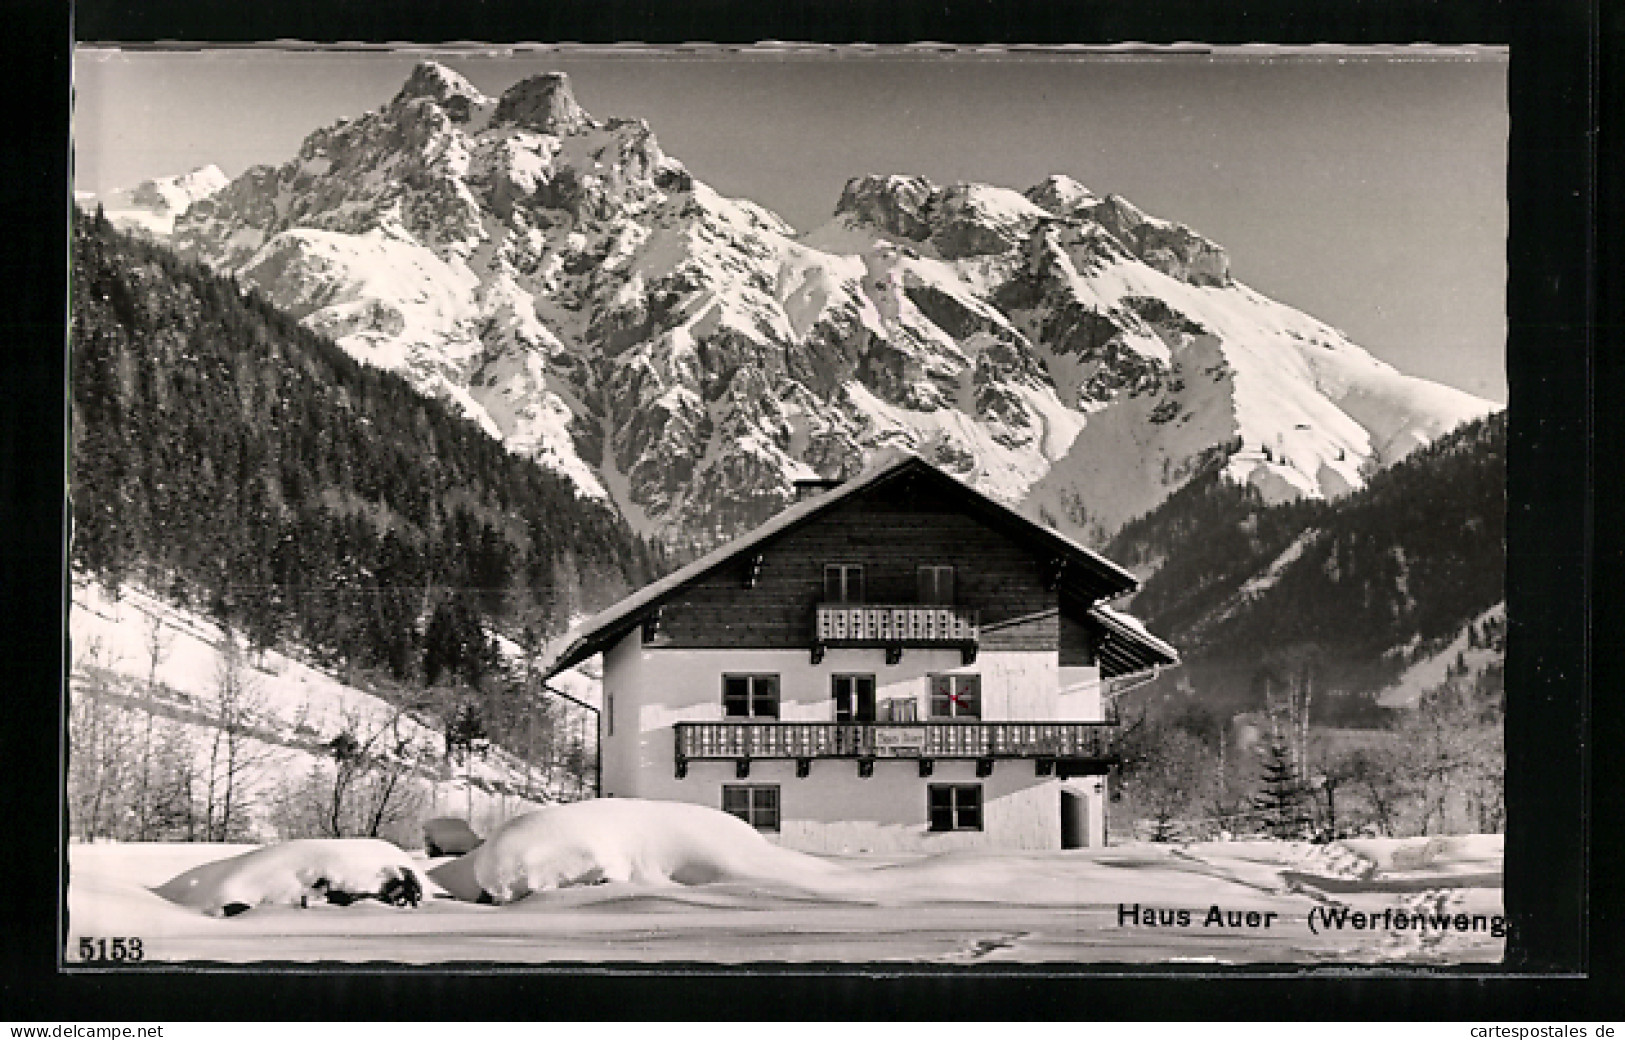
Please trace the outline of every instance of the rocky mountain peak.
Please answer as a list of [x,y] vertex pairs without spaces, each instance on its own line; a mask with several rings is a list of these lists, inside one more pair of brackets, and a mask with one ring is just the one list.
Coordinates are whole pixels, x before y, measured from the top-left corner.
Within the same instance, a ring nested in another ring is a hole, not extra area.
[[145,180],[130,193],[130,201],[135,205],[152,207],[160,212],[184,210],[190,203],[214,194],[230,182],[217,165],[208,164],[180,176]]
[[1066,175],[1056,174],[1027,190],[1024,195],[1036,205],[1057,216],[1069,216],[1079,208],[1099,201],[1092,192],[1080,182]]
[[415,99],[427,99],[437,102],[458,120],[466,120],[473,106],[489,103],[489,99],[460,74],[443,64],[430,60],[418,63],[392,103],[398,104]]
[[930,206],[938,187],[924,177],[903,175],[871,175],[849,179],[834,212],[837,217],[846,216],[872,225],[885,232],[916,241],[923,241],[931,235]]
[[558,136],[577,133],[598,124],[575,100],[567,75],[560,72],[548,72],[524,79],[510,87],[500,98],[493,120],[494,125],[511,124],[545,134]]
[[931,245],[945,260],[1003,252],[1022,240],[1047,214],[1015,191],[986,184],[968,183],[939,186],[923,177],[902,175],[868,176],[848,181],[835,215],[853,225],[866,224],[887,234]]

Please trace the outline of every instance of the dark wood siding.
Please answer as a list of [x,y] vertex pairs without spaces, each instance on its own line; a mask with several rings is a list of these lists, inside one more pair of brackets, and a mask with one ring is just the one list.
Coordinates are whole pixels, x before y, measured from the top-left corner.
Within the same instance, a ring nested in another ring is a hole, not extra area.
[[797,648],[810,646],[814,606],[823,599],[825,564],[862,564],[866,602],[910,605],[917,600],[919,564],[953,565],[955,603],[980,610],[983,650],[1056,650],[1060,637],[1056,592],[1046,586],[1046,564],[1023,544],[962,511],[961,505],[922,482],[889,482],[842,502],[764,547],[756,585],[749,588],[750,556],[716,570],[666,600],[654,645],[677,647]]
[[1089,628],[1080,620],[1064,613],[1060,620],[1059,637],[1060,641],[1058,663],[1060,667],[1081,667],[1095,664],[1093,636]]

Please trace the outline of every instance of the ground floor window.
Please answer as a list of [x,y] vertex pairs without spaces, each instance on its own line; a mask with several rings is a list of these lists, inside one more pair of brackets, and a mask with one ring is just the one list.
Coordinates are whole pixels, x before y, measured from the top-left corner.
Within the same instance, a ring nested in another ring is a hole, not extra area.
[[982,785],[973,784],[969,785],[929,785],[928,790],[928,807],[929,829],[933,831],[979,831],[983,830],[982,813]]
[[780,828],[780,802],[778,785],[724,785],[722,789],[722,809],[750,824],[760,831],[778,832]]

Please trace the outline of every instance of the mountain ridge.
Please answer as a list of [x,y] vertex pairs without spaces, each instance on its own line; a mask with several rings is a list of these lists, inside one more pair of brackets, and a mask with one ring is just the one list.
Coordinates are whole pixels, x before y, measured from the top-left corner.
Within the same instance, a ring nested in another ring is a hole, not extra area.
[[1343,495],[1421,444],[1494,407],[1485,400],[1395,372],[1332,329],[1233,280],[1223,246],[1058,174],[1022,192],[985,184],[938,185],[920,176],[874,174],[851,179],[826,224],[802,235],[756,203],[722,198],[661,149],[645,121],[595,118],[578,105],[562,73],[530,77],[491,99],[446,66],[423,62],[385,107],[313,132],[287,164],[253,168],[179,218],[173,240],[182,253],[234,273],[366,362],[402,372],[417,388],[452,401],[504,443],[569,476],[583,495],[612,501],[643,535],[706,544],[757,524],[792,500],[794,478],[848,472],[887,445],[907,446],[1028,513],[1097,544],[1181,486],[1213,445],[1236,443],[1226,473],[1274,500]]
[[[1469,634],[1497,616],[1504,631],[1506,413],[1501,411],[1459,429],[1374,476],[1367,486],[1337,501],[1266,504],[1254,490],[1222,480],[1223,454],[1212,453],[1198,476],[1150,513],[1123,526],[1105,552],[1143,579],[1129,609],[1182,650],[1183,668],[1162,680],[1162,689],[1199,689],[1207,703],[1256,708],[1259,678],[1269,661],[1297,654],[1315,662],[1323,692],[1365,698],[1373,711],[1378,700],[1404,700],[1392,691],[1403,680],[1413,701],[1423,677],[1441,678],[1459,651],[1489,644]],[[1486,649],[1478,665],[1500,658]]]

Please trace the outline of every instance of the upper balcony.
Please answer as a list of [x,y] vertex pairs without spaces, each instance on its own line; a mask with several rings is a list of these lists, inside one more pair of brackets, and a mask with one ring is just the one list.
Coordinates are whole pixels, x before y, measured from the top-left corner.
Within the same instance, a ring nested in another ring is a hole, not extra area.
[[817,665],[827,648],[881,647],[886,649],[888,663],[897,663],[904,648],[958,648],[966,665],[974,661],[979,643],[979,612],[974,609],[950,605],[824,603],[815,608],[812,662]]

